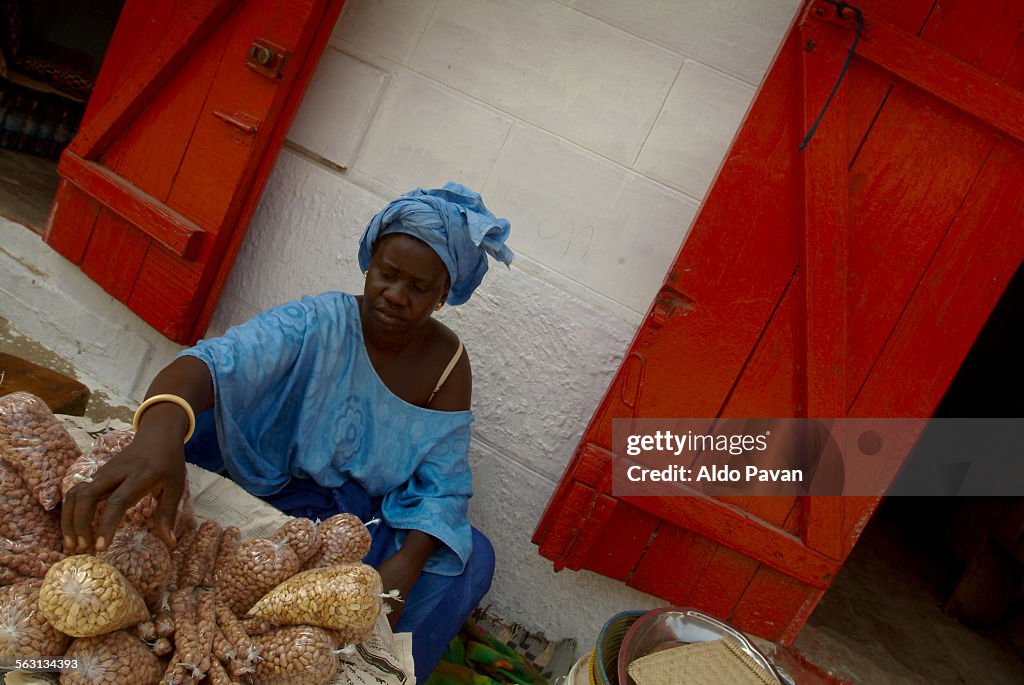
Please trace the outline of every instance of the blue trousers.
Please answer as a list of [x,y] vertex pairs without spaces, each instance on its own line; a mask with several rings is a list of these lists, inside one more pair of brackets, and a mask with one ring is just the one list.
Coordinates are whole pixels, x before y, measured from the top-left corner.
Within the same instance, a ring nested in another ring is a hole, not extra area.
[[[473,551],[461,575],[445,576],[426,572],[422,573],[405,600],[404,610],[394,628],[395,632],[411,632],[417,683],[424,683],[439,661],[445,649],[490,587],[495,567],[494,550],[489,540],[477,529],[472,528]],[[373,498],[357,483],[350,482],[339,488],[325,488],[307,479],[294,479],[279,492],[262,499],[288,515],[322,520],[337,513],[346,512],[358,515],[364,522],[380,516],[381,497]],[[211,410],[197,417],[196,433],[186,446],[186,460],[223,476],[226,472],[217,443]],[[383,521],[370,527],[373,543],[364,563],[376,567],[395,551],[394,530]]]

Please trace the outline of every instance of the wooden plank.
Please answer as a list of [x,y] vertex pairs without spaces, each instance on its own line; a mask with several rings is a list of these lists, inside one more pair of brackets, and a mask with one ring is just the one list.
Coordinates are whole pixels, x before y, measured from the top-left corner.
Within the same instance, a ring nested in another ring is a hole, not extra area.
[[859,416],[929,416],[938,404],[984,323],[1024,257],[1024,194],[1020,190],[1019,170],[1024,167],[1024,150],[1003,140],[995,148],[922,279],[851,412]]
[[[916,87],[972,116],[984,124],[1020,142],[1024,142],[1024,117],[1019,116],[1024,109],[1024,93],[992,76],[954,57],[940,48],[906,31],[879,19],[869,21],[858,49],[859,55]],[[811,9],[821,6],[825,10],[821,20],[848,26],[850,22],[836,18],[834,7],[820,0],[816,0]]]
[[[925,93],[901,83],[896,85],[851,171],[848,315],[848,328],[857,333],[848,339],[847,396],[852,403],[859,389],[871,373],[871,369],[958,210],[993,143],[992,134]],[[921,160],[928,160],[928,173],[922,173]]]
[[690,496],[656,497],[640,496],[620,497],[627,503],[724,545],[759,562],[773,567],[802,582],[821,588],[826,587],[838,568],[836,561],[805,546],[802,540],[754,519],[745,512],[733,508],[715,500],[696,495]]
[[[915,35],[921,31],[934,9],[937,0],[902,0],[898,3],[891,0],[858,0],[855,5],[861,8],[865,16],[874,19],[880,18]],[[834,15],[836,11],[835,6],[825,9]]]
[[[804,292],[802,275],[798,271],[787,288],[765,331],[721,413],[724,417],[769,417],[790,418],[802,415],[805,389],[796,356],[798,339],[802,334],[800,306]],[[795,497],[771,496],[730,497],[716,498],[774,526],[783,527],[797,501]],[[789,532],[799,532],[795,528]]]
[[744,554],[732,550],[727,545],[717,544],[712,557],[704,569],[698,583],[694,586],[686,603],[703,610],[724,620],[730,615],[759,566],[757,561]]
[[61,158],[59,171],[65,179],[106,207],[118,214],[133,226],[184,259],[193,259],[199,252],[207,234],[203,229],[190,220],[97,163],[86,161],[69,150]]
[[288,79],[272,80],[246,67],[244,60],[254,37],[264,38],[280,45],[301,49],[299,41],[317,7],[324,0],[250,0],[236,15],[233,29],[226,39],[225,58],[221,63],[167,201],[169,205],[204,226],[220,227],[235,217],[257,168],[249,162],[257,158],[269,140],[270,132],[262,129],[255,135],[248,135],[228,125],[213,113],[218,112],[230,114],[241,112],[259,121],[272,121],[283,105],[297,65],[287,66]]
[[952,56],[994,77],[1013,88],[1021,89],[1021,72],[1015,72],[1011,66],[1020,63],[1021,52],[1020,27],[1024,25],[1024,3],[1001,0],[944,0],[937,3],[921,35],[921,39],[939,47]]
[[[262,154],[248,193],[240,207],[238,217],[235,222],[238,226],[247,227],[255,211],[264,186],[269,178],[281,146],[317,65],[341,13],[345,0],[327,0],[321,20],[308,22],[306,31],[300,39],[300,45],[309,45],[309,49],[297,70],[287,99],[273,118],[275,125],[267,143],[266,152]],[[204,334],[246,233],[245,229],[231,232],[210,283],[207,296],[202,298],[202,305],[188,341],[195,342]],[[310,38],[309,28],[315,28],[315,34]]]
[[108,293],[123,303],[127,303],[131,295],[145,256],[152,243],[148,236],[140,232],[119,215],[103,208],[98,216],[89,245],[81,263],[82,270]]
[[[826,418],[846,416],[847,301],[849,179],[847,169],[850,156],[847,80],[838,81],[847,57],[849,37],[835,27],[811,20],[801,26],[803,52],[803,121],[808,132],[820,116],[820,123],[803,154],[804,214],[802,257],[804,292],[803,356],[806,360],[806,411],[808,417]],[[840,497],[804,497],[799,500],[803,511],[802,539],[809,547],[837,560],[845,559],[848,534],[844,527],[844,499]],[[766,625],[758,628],[766,633],[777,630]],[[816,8],[813,4],[808,15],[812,17]]]
[[647,549],[660,522],[659,518],[601,494],[601,498],[616,502],[612,511],[589,550],[584,567],[596,573],[619,580],[626,580],[632,576],[637,565]]
[[566,567],[565,558],[580,531],[580,529],[592,507],[596,493],[591,489],[576,483],[571,483],[562,501],[564,505],[559,508],[556,518],[552,521],[551,528],[540,543],[540,553],[555,562],[555,571]]
[[[166,84],[169,79],[234,8],[239,0],[177,0],[172,13],[160,12],[159,7],[150,17],[166,17],[166,21],[154,26],[151,22],[135,22],[132,28],[145,28],[155,43],[145,58],[129,66],[131,71],[117,73],[118,84],[99,110],[91,112],[71,145],[71,150],[84,159],[94,159],[121,133],[124,128]],[[132,10],[138,5],[154,5],[143,0],[135,0]]]
[[[165,203],[180,168],[186,150],[226,48],[226,42],[215,40],[211,35],[196,51],[153,97],[134,119],[125,126],[121,135],[111,143],[101,157],[101,163],[138,188]],[[231,25],[233,15],[226,18],[222,25]]]
[[202,271],[205,267],[205,263],[184,261],[154,243],[146,253],[130,298],[127,303],[132,310],[171,340],[182,341],[186,339],[198,304],[196,300]]
[[664,599],[672,605],[687,606],[691,593],[704,575],[704,569],[711,561],[719,544],[685,529],[663,523],[657,530],[655,538],[627,584],[631,587]]
[[[813,607],[821,597],[821,592],[801,584],[769,568],[760,567],[744,591],[729,619],[731,624],[742,630],[774,642],[783,639],[794,616],[802,617],[801,625],[809,614],[808,607]],[[786,644],[793,642],[791,636]]]
[[848,145],[847,139],[848,125],[845,79],[839,83],[829,101],[845,60],[841,31],[812,22],[802,26],[800,32],[803,46],[803,129],[809,132],[821,116],[812,138],[802,154],[803,168],[804,212],[801,261],[804,287],[804,353],[806,361],[806,416],[811,417],[840,417],[845,415],[846,314],[848,206],[849,200],[847,173]]
[[45,240],[57,252],[76,265],[81,262],[88,244],[100,210],[100,205],[92,198],[65,180],[61,180],[47,221]]
[[0,352],[0,396],[15,392],[27,392],[43,400],[52,412],[83,417],[90,395],[89,387],[63,374],[9,354]]

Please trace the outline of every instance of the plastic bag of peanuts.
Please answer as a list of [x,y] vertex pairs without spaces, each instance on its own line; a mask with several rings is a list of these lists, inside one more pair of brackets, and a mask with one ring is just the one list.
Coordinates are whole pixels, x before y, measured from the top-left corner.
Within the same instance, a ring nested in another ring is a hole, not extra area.
[[372,538],[365,524],[356,515],[349,513],[340,513],[321,521],[317,525],[320,540],[318,550],[306,564],[304,568],[319,568],[341,563],[360,562],[369,551],[372,543]]
[[54,564],[46,574],[40,589],[38,606],[40,611],[57,630],[74,637],[90,637],[130,627],[148,619],[149,613],[141,595],[114,566],[92,555],[75,555]]
[[61,501],[61,482],[68,467],[82,455],[73,438],[41,399],[28,393],[16,392],[0,398],[0,458],[18,473],[45,509],[54,509]]
[[370,633],[382,609],[382,584],[379,574],[372,567],[359,563],[351,563],[304,571],[286,580],[261,598],[249,612],[251,616],[269,620],[282,625],[311,625],[343,632],[354,637],[353,642],[360,641]]
[[44,549],[31,542],[27,543],[0,537],[0,586],[17,582],[26,578],[42,578],[53,564],[64,558],[64,553],[52,550]]
[[61,549],[60,521],[56,513],[45,510],[16,471],[0,461],[0,538],[33,545],[44,549],[57,550]]
[[76,639],[67,650],[65,659],[77,659],[77,669],[63,673],[60,679],[61,685],[158,685],[164,670],[160,661],[152,652],[149,646],[138,638],[122,630],[97,636]]
[[262,538],[255,538],[243,542],[232,559],[228,560],[218,578],[218,587],[222,592],[221,596],[230,609],[238,616],[244,615],[255,603],[269,591],[299,572],[300,564],[298,558],[286,541],[277,542]]
[[42,579],[28,579],[15,584],[0,588],[0,658],[21,658],[64,655],[71,638],[57,631],[37,609]]
[[115,534],[109,547],[99,557],[116,567],[142,596],[148,608],[153,611],[159,608],[161,598],[171,572],[171,555],[165,544],[150,532],[129,527],[121,527]]
[[253,639],[261,655],[251,679],[254,685],[326,685],[332,681],[339,667],[331,637],[323,630],[310,626],[285,626]]

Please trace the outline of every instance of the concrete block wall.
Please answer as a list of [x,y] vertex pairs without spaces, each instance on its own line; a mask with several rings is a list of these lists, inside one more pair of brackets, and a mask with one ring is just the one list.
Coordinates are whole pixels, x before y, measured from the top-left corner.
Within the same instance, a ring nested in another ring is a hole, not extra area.
[[[490,208],[512,222],[513,269],[494,268],[467,306],[443,309],[439,316],[463,337],[473,361],[475,426],[471,456],[476,492],[471,509],[474,523],[495,541],[499,567],[487,601],[500,616],[556,638],[575,637],[588,649],[605,620],[621,609],[655,607],[663,602],[591,573],[554,572],[529,541],[536,522],[686,233],[798,4],[797,0],[348,0],[292,128],[211,324],[211,335],[268,307],[308,293],[332,289],[359,291],[363,282],[355,261],[356,241],[370,215],[404,190],[457,180],[481,192]],[[114,330],[81,336],[90,352],[111,351],[113,360],[79,352],[75,360],[94,377],[112,379],[112,391],[138,400],[153,372],[177,350],[91,285],[32,236],[8,242],[3,224],[0,261],[19,275],[12,287],[0,280],[0,290],[19,297],[14,325],[24,328],[18,317],[59,317],[58,294],[33,305],[35,281],[92,310]],[[124,354],[144,356],[141,372],[124,373]],[[82,345],[65,319],[62,346]],[[104,334],[121,341],[120,346],[99,340]]]

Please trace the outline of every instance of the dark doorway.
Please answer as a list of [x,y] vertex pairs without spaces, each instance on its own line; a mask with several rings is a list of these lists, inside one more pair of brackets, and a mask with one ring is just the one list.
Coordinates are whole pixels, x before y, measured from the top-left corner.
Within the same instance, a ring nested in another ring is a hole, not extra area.
[[123,4],[123,0],[0,0],[0,129],[0,214],[41,233],[59,181],[55,162],[78,128]]

